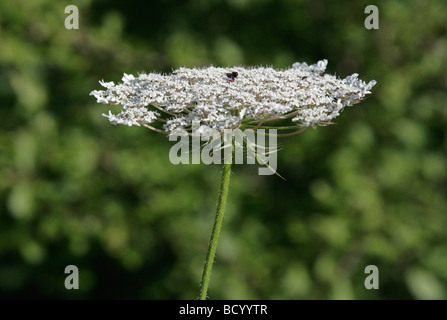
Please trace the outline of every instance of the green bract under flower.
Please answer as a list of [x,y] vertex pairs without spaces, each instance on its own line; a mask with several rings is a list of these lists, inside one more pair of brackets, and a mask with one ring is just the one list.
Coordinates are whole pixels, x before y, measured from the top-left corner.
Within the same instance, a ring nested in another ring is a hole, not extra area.
[[373,80],[367,83],[359,79],[357,73],[340,80],[335,75],[324,74],[328,60],[324,60],[309,66],[305,63],[295,63],[291,68],[284,70],[263,67],[255,68],[234,67],[228,68],[209,67],[205,68],[180,68],[167,75],[153,73],[136,76],[124,74],[120,84],[99,81],[106,90],[95,90],[90,93],[96,97],[98,103],[123,106],[120,114],[104,114],[112,124],[143,125],[151,129],[168,133],[184,130],[191,132],[193,122],[201,124],[199,133],[215,130],[234,129],[243,126],[256,128],[265,122],[282,119],[291,119],[293,128],[299,129],[311,126],[328,124],[341,113],[344,107],[353,105],[364,99],[377,82]]

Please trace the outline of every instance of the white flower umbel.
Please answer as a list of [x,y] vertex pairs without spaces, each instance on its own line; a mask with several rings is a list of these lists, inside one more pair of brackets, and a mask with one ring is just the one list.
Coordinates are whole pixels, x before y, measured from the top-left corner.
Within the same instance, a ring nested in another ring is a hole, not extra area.
[[[196,141],[199,149],[204,136],[223,137],[226,142],[214,144],[215,139],[198,152],[207,159],[207,165],[217,155],[219,161],[219,150],[229,151],[230,157],[224,156],[221,183],[215,219],[203,270],[199,299],[206,299],[228,194],[231,174],[232,158],[238,159],[239,150],[248,147],[247,162],[251,153],[262,165],[266,165],[271,171],[276,172],[276,157],[272,166],[266,155],[276,152],[276,130],[292,130],[282,135],[295,134],[311,126],[330,124],[346,106],[350,106],[363,100],[377,82],[373,80],[367,83],[359,79],[356,73],[341,80],[333,75],[325,74],[327,59],[310,66],[305,63],[296,63],[290,68],[283,71],[265,67],[251,68],[238,67],[226,68],[209,67],[205,68],[180,68],[167,75],[152,73],[137,76],[123,74],[122,83],[100,82],[105,89],[92,91],[91,95],[95,96],[98,103],[123,106],[121,112],[115,115],[110,112],[104,115],[112,124],[141,125],[156,131],[168,134],[170,139],[179,134],[180,138],[192,136],[192,147]],[[255,144],[247,131],[242,129],[252,129],[262,135],[265,129],[269,129],[269,145],[264,147],[263,138],[259,144],[259,135]],[[292,124],[282,125],[267,125],[270,121],[288,119]],[[239,134],[234,138],[225,139],[228,131],[241,128],[233,131]],[[211,146],[213,155],[210,155]]]
[[377,82],[373,80],[367,83],[359,79],[357,73],[340,80],[335,75],[324,74],[328,60],[324,60],[309,66],[305,63],[295,63],[290,69],[278,70],[269,67],[247,68],[242,67],[224,68],[213,67],[201,68],[180,68],[167,75],[154,73],[141,74],[137,77],[125,73],[120,84],[100,81],[105,90],[95,90],[90,93],[96,97],[98,103],[122,106],[122,111],[118,115],[104,114],[112,124],[143,125],[153,130],[171,133],[180,130],[191,131],[193,121],[201,123],[200,133],[215,130],[233,129],[241,127],[256,128],[269,121],[290,118],[293,125],[286,127],[293,130],[312,126],[329,124],[347,106],[351,106],[363,100]]

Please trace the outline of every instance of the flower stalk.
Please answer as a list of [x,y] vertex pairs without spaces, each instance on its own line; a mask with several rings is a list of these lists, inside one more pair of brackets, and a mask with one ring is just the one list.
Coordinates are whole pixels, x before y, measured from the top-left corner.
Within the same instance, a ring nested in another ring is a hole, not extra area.
[[223,166],[220,191],[219,196],[214,224],[210,239],[208,250],[204,267],[201,282],[199,300],[206,300],[211,274],[212,269],[217,248],[218,239],[222,225],[227,199],[229,188],[230,179],[231,171],[231,163],[225,163]]

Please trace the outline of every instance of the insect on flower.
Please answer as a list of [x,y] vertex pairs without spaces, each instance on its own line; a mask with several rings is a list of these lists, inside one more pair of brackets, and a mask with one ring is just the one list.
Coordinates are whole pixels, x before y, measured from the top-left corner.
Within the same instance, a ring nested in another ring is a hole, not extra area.
[[235,78],[238,76],[238,72],[232,71],[234,72],[228,73],[226,74],[229,79],[229,82],[234,82]]

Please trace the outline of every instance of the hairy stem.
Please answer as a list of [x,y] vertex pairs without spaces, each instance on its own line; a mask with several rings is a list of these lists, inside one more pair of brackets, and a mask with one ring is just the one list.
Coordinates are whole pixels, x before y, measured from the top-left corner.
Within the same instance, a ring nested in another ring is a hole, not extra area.
[[231,172],[231,163],[229,164],[224,164],[222,172],[220,192],[217,206],[217,210],[216,214],[213,228],[208,249],[207,255],[203,272],[202,276],[202,280],[200,290],[199,300],[206,300],[207,296],[207,292],[210,280],[212,268],[214,261],[220,230],[222,225],[227,198],[229,187],[230,178]]

